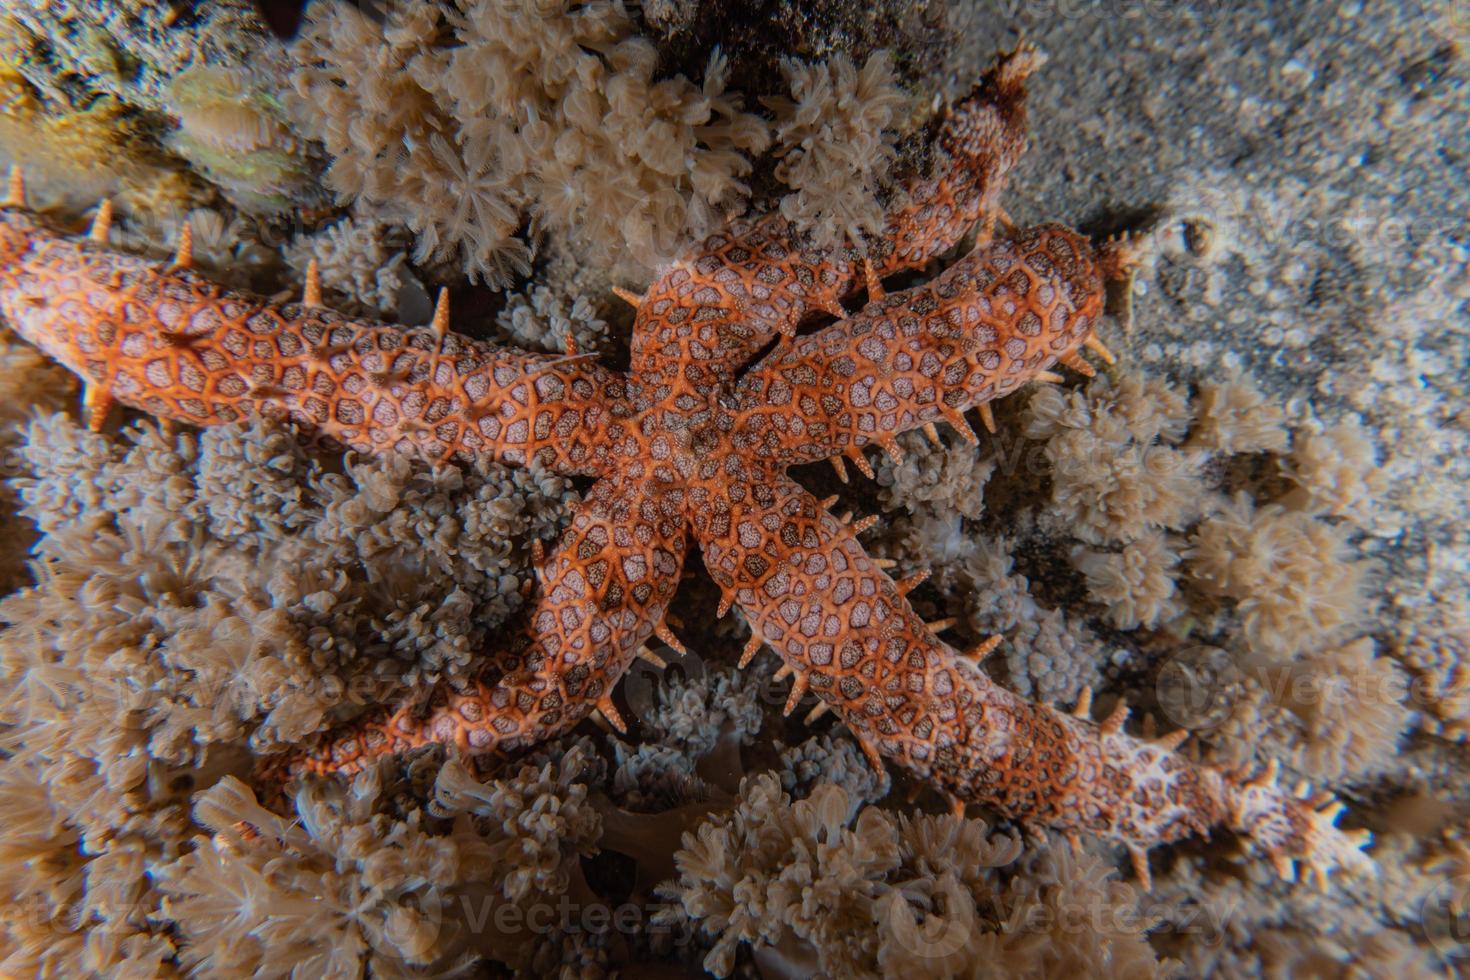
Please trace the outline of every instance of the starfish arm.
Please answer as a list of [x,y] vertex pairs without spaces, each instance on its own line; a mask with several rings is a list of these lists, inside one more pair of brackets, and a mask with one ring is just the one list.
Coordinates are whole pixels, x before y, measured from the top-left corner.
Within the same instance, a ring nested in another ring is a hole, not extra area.
[[1039,226],[982,245],[930,283],[887,296],[854,315],[773,352],[741,378],[730,407],[735,441],[780,466],[813,461],[875,443],[891,446],[898,433],[942,420],[969,432],[962,413],[1017,389],[1061,358],[1068,359],[1090,335],[1104,306],[1104,282],[1096,253],[1085,238],[1062,226]]
[[1358,839],[1333,826],[1338,809],[1325,801],[1304,801],[1276,786],[1274,774],[1249,781],[1191,761],[1174,750],[1175,739],[1144,740],[1123,732],[1124,711],[1100,724],[1019,697],[996,684],[976,663],[938,640],[885,573],[867,556],[850,528],[827,514],[813,496],[785,477],[762,477],[736,496],[712,488],[694,515],[693,526],[710,573],[744,611],[756,635],[780,654],[800,691],[809,691],[839,714],[871,758],[887,757],[961,801],[981,802],[1029,826],[1090,833],[1127,846],[1139,855],[1155,845],[1227,826],[1250,837],[1278,862],[1299,860],[1323,875],[1337,866],[1371,868]]
[[568,731],[597,707],[611,708],[611,693],[642,645],[660,624],[680,579],[687,540],[682,514],[674,504],[643,492],[636,485],[605,479],[594,485],[576,512],[568,529],[537,573],[540,588],[517,640],[491,657],[471,679],[457,687],[444,682],[434,690],[425,709],[419,701],[369,712],[346,726],[327,734],[314,748],[265,759],[259,781],[274,788],[299,772],[358,773],[378,758],[433,743],[449,744],[468,755],[506,759],[537,743]]
[[395,449],[437,461],[488,458],[518,464],[535,463],[567,475],[599,475],[606,471],[606,433],[623,400],[621,377],[580,359],[507,350],[445,331],[354,321],[327,310],[301,304],[276,305],[258,296],[227,290],[187,270],[107,250],[94,242],[60,236],[17,208],[0,209],[0,320],[84,379],[96,423],[113,400],[157,416],[198,425],[229,423],[260,413],[293,419],[312,434],[370,453]]
[[1030,44],[1022,44],[1011,52],[1001,55],[965,97],[948,106],[933,144],[940,163],[928,178],[910,181],[890,214],[881,238],[869,252],[879,277],[918,267],[956,245],[978,220],[992,221],[1001,215],[999,200],[1011,170],[1027,150],[1026,80],[1045,62],[1045,56]]
[[867,282],[864,258],[879,277],[920,266],[958,243],[980,217],[993,215],[1008,173],[1026,149],[1025,80],[1041,61],[1034,49],[1023,47],[1001,58],[964,99],[951,106],[938,126],[930,175],[909,181],[897,196],[882,233],[860,247],[806,248],[790,221],[776,213],[752,222],[739,220],[695,246],[686,256],[664,271],[639,301],[632,342],[632,370],[641,377],[663,377],[667,385],[699,394],[729,382],[744,364],[775,337],[793,335],[800,320],[812,312],[841,313],[840,301]]

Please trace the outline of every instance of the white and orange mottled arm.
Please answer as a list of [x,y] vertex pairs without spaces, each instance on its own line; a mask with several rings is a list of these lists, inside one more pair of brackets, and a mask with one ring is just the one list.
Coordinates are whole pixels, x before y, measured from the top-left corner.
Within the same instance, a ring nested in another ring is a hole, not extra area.
[[605,432],[625,407],[622,378],[583,360],[506,350],[447,332],[445,322],[425,329],[359,322],[308,304],[275,305],[258,296],[228,290],[180,267],[115,252],[88,238],[63,236],[19,206],[0,207],[0,320],[84,379],[91,422],[98,423],[113,400],[163,418],[201,425],[227,423],[269,413],[294,420],[312,434],[374,454],[392,448],[436,461],[488,458],[522,465],[532,462],[571,476],[607,473]]
[[571,729],[596,708],[619,730],[623,725],[610,694],[646,639],[660,627],[669,602],[678,588],[686,547],[685,519],[676,504],[644,489],[639,481],[599,480],[579,504],[565,533],[537,570],[537,590],[520,632],[488,657],[471,678],[458,684],[439,683],[424,705],[422,697],[396,707],[373,710],[322,737],[309,748],[268,758],[262,762],[261,782],[274,789],[299,772],[352,774],[380,758],[432,743],[447,744],[470,756],[502,760]]
[[775,336],[791,336],[804,316],[816,312],[844,315],[839,301],[865,285],[902,270],[917,268],[956,245],[979,219],[993,220],[1009,172],[1026,148],[1025,81],[1043,60],[1033,48],[1024,46],[1001,58],[966,97],[951,106],[937,128],[927,175],[910,181],[896,198],[883,232],[869,241],[826,250],[805,245],[789,221],[774,213],[755,221],[738,221],[698,244],[666,271],[640,296],[632,344],[633,373],[697,395],[731,381],[740,368]]
[[788,714],[808,690],[840,715],[876,766],[884,756],[945,791],[958,803],[979,802],[1033,828],[1092,834],[1127,846],[1146,882],[1148,848],[1225,826],[1252,838],[1285,873],[1297,859],[1311,872],[1324,876],[1337,867],[1372,868],[1361,849],[1368,837],[1335,828],[1339,804],[1300,799],[1277,786],[1274,769],[1250,780],[1194,763],[1177,752],[1178,737],[1145,740],[1124,732],[1125,710],[1098,724],[1090,718],[1090,698],[1072,715],[1022,698],[993,682],[976,661],[941,642],[913,610],[899,587],[867,556],[850,527],[829,516],[811,494],[779,474],[750,472],[734,495],[713,485],[699,495],[693,524],[708,569],[730,598],[744,610],[753,632],[746,660],[764,641],[777,651],[794,681]]
[[1012,392],[1058,361],[1089,371],[1075,353],[1084,343],[1098,344],[1091,335],[1104,307],[1104,276],[1117,271],[1122,245],[1110,242],[1099,254],[1084,237],[1065,227],[1050,224],[1004,235],[976,249],[931,282],[873,301],[857,314],[780,348],[755,366],[738,383],[731,406],[736,444],[777,465],[787,466],[845,453],[866,471],[862,448],[875,443],[896,454],[895,437],[902,432],[945,420],[972,441],[974,437],[963,412]]

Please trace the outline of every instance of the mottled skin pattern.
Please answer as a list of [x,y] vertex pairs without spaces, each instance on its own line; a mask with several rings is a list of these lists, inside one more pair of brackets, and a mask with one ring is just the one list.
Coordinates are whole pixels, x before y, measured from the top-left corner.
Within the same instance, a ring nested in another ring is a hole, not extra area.
[[741,450],[783,466],[814,461],[875,442],[896,453],[895,436],[928,422],[947,421],[966,432],[963,411],[1009,393],[1084,343],[1102,312],[1103,281],[1091,247],[1080,235],[1060,226],[1042,226],[999,238],[958,261],[933,282],[871,302],[856,315],[788,344],[752,369],[734,387],[732,407],[737,423],[731,435]]
[[161,271],[156,263],[104,250],[89,242],[56,238],[34,217],[11,209],[0,229],[0,254],[17,263],[0,273],[0,313],[22,337],[63,337],[62,343],[37,343],[106,396],[157,416],[202,425],[240,421],[256,413],[287,415],[315,433],[368,453],[396,449],[433,459],[489,457],[509,463],[536,461],[563,472],[591,475],[612,470],[611,454],[601,437],[611,414],[627,411],[621,378],[578,359],[505,350],[453,334],[438,336],[433,330],[354,322],[331,311],[299,304],[272,306],[265,299],[228,290],[188,270]]
[[[993,234],[997,194],[1025,146],[1024,82],[1037,60],[1025,49],[1002,59],[969,97],[952,108],[938,132],[935,175],[908,185],[880,238],[834,252],[803,249],[779,217],[732,225],[665,271],[640,300],[626,377],[569,357],[503,351],[435,328],[356,323],[309,304],[280,306],[220,288],[187,271],[108,251],[105,228],[82,240],[59,235],[13,201],[0,211],[0,314],[11,327],[84,378],[94,422],[113,399],[165,418],[210,425],[268,412],[291,418],[311,434],[366,451],[398,450],[437,460],[491,458],[597,478],[558,545],[538,564],[535,593],[519,637],[486,655],[473,677],[400,707],[369,712],[314,746],[266,761],[261,780],[275,786],[301,772],[354,773],[387,754],[438,741],[482,757],[504,757],[569,729],[595,709],[621,727],[609,693],[663,617],[677,586],[691,529],[726,600],[743,608],[755,637],[779,652],[794,683],[788,711],[809,691],[841,717],[876,766],[884,756],[931,781],[958,803],[982,802],[1031,827],[1092,834],[1127,845],[1146,878],[1146,848],[1224,825],[1249,835],[1288,874],[1297,858],[1320,876],[1338,866],[1371,867],[1358,836],[1334,828],[1338,805],[1285,792],[1272,769],[1252,779],[1195,764],[1177,752],[1177,738],[1142,739],[1123,732],[1124,711],[1093,723],[1089,696],[1072,715],[1015,696],[933,633],[846,525],[785,474],[786,467],[843,453],[866,469],[863,448],[873,443],[895,453],[898,433],[943,420],[974,439],[963,414],[1038,378],[1054,362],[1075,364],[1102,311],[1104,282],[1128,265],[1128,247],[1113,242],[1099,248],[1059,225]],[[929,283],[884,296],[881,277],[921,266],[950,249],[979,220],[975,249]],[[832,313],[837,323],[796,338],[797,326],[812,312]],[[866,285],[869,303],[849,316],[839,302]],[[779,336],[776,348],[747,370],[748,361]]]

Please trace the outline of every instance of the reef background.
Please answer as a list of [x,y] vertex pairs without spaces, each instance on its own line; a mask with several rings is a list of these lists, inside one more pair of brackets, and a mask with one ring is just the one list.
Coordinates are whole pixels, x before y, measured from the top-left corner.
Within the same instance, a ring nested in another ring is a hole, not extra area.
[[819,466],[796,475],[859,513],[883,513],[869,548],[934,574],[915,596],[933,614],[958,618],[951,644],[1004,634],[990,669],[1028,696],[1068,705],[1090,684],[1103,710],[1121,696],[1220,763],[1279,762],[1349,804],[1345,824],[1373,829],[1379,878],[1293,886],[1230,839],[1188,842],[1153,854],[1154,891],[1143,895],[1107,849],[1023,836],[1003,822],[951,818],[934,795],[875,778],[839,725],[783,718],[769,653],[738,675],[739,617],[714,623],[715,590],[696,571],[674,607],[689,656],[634,671],[618,695],[635,727],[625,740],[589,724],[512,772],[480,774],[432,749],[345,783],[304,786],[291,821],[260,809],[247,785],[251,755],[302,739],[363,704],[463,670],[517,610],[533,539],[552,540],[577,488],[553,476],[490,466],[474,472],[322,455],[270,425],[175,432],[129,413],[95,436],[79,425],[73,379],[0,331],[0,588],[0,897],[0,972],[16,975],[607,975],[1184,975],[1425,976],[1459,968],[1470,906],[1465,734],[1470,733],[1470,457],[1467,181],[1470,123],[1464,5],[1113,2],[756,5],[738,21],[703,3],[402,5],[381,24],[323,2],[295,44],[275,43],[243,2],[178,7],[29,0],[0,15],[0,163],[24,162],[36,205],[77,224],[102,194],[117,198],[116,247],[164,255],[187,216],[202,264],[230,284],[290,295],[315,255],[334,307],[422,323],[435,287],[452,288],[456,329],[528,346],[624,352],[629,318],[609,287],[631,286],[728,211],[778,207],[820,240],[871,227],[896,175],[923,164],[921,130],[935,107],[1023,35],[1052,58],[1029,85],[1033,143],[1004,200],[1012,219],[1146,234],[1150,261],[1101,333],[1121,364],[1098,378],[1021,394],[995,406],[1001,432],[974,449],[906,439],[907,461],[845,487]]

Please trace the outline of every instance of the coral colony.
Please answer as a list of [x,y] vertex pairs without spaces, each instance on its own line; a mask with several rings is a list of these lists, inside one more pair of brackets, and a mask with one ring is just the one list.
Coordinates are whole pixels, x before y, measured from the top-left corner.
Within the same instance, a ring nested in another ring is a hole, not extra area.
[[[14,171],[0,229],[0,311],[16,331],[85,379],[87,417],[99,427],[114,400],[167,419],[207,426],[273,414],[357,450],[469,464],[485,458],[596,479],[559,543],[541,561],[520,637],[488,651],[473,673],[395,708],[370,712],[313,745],[265,760],[259,779],[269,788],[302,772],[356,774],[379,758],[437,741],[475,756],[512,756],[566,731],[594,711],[623,730],[611,692],[651,635],[678,646],[663,620],[677,588],[691,531],[722,594],[721,614],[738,605],[753,629],[742,664],[769,643],[792,681],[788,713],[809,690],[842,719],[875,769],[889,759],[945,791],[957,808],[980,802],[1028,826],[1098,836],[1127,845],[1146,884],[1148,848],[1224,825],[1250,837],[1288,878],[1296,860],[1320,877],[1341,866],[1363,871],[1365,835],[1335,829],[1340,803],[1278,785],[1275,767],[1250,776],[1195,764],[1177,751],[1187,732],[1149,739],[1127,733],[1122,705],[1095,723],[1087,690],[1069,714],[1010,694],[976,666],[1001,638],[964,653],[947,646],[904,599],[922,575],[894,581],[857,541],[871,521],[841,522],[785,474],[786,467],[831,457],[872,475],[863,449],[874,445],[899,458],[898,434],[945,423],[973,442],[965,411],[976,407],[991,428],[990,402],[1034,381],[1055,381],[1054,363],[1092,373],[1077,354],[1084,345],[1110,357],[1092,333],[1102,312],[1104,280],[1126,273],[1130,246],[1113,240],[1098,248],[1063,226],[997,230],[997,196],[1025,144],[1024,83],[1038,59],[1026,48],[1001,59],[970,96],[951,107],[937,137],[933,174],[909,184],[879,236],[858,249],[803,248],[782,216],[734,224],[699,244],[631,302],[637,306],[630,371],[614,374],[583,354],[538,355],[493,347],[453,334],[444,296],[428,329],[352,321],[323,308],[318,278],[309,277],[303,303],[281,306],[221,287],[194,273],[187,228],[171,264],[153,263],[109,250],[110,205],[103,203],[86,237],[60,235],[27,210],[21,172]],[[976,247],[929,283],[888,295],[881,281],[948,250],[979,221]],[[832,314],[834,324],[798,338],[797,323],[813,311]],[[862,288],[868,300],[852,315],[840,301]],[[775,350],[748,364],[773,339]]]

